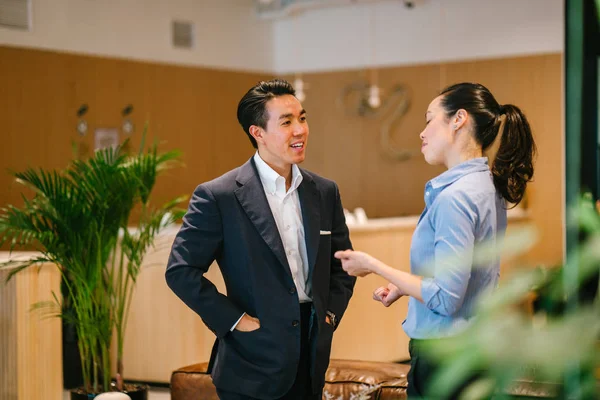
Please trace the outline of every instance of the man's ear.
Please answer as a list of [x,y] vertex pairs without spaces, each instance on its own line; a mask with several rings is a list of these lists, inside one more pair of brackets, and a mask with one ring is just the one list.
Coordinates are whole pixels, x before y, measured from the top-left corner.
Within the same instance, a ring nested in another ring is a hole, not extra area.
[[256,125],[251,125],[249,129],[249,132],[252,137],[258,142],[256,143],[262,143],[264,131],[262,128]]

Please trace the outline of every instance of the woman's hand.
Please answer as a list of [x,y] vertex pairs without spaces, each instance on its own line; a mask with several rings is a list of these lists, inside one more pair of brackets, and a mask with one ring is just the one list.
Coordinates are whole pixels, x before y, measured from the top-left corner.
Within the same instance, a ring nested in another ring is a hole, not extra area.
[[398,287],[391,283],[389,283],[387,287],[380,287],[376,289],[373,293],[373,299],[382,303],[385,307],[389,307],[392,304],[397,300],[406,294],[401,292]]
[[334,255],[334,257],[340,259],[342,263],[342,267],[349,275],[354,276],[363,277],[373,272],[373,257],[364,252],[349,250],[337,251]]

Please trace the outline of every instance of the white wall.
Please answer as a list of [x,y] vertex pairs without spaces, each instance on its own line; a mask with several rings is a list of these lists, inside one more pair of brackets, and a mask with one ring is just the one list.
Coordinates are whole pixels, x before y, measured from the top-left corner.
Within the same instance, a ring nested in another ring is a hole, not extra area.
[[[417,6],[412,9],[405,8],[401,0],[391,0],[308,10],[296,16],[275,20],[261,20],[256,16],[252,0],[33,0],[33,28],[31,32],[0,28],[0,44],[48,49],[106,56],[238,70],[285,73],[359,68],[370,65],[397,65],[556,52],[563,50],[563,0],[416,0]],[[192,50],[174,49],[170,37],[171,21],[175,17],[196,23],[196,47]],[[371,46],[369,20],[372,14],[375,22],[374,38],[375,46]]]
[[[397,65],[507,56],[559,52],[563,51],[563,0],[417,0],[414,9],[407,9],[400,0],[390,0],[368,4],[364,3],[343,7],[308,10],[292,18],[278,20],[274,25],[275,46],[274,51],[275,60],[273,68],[277,73],[285,73],[359,68],[370,65]],[[370,40],[371,36],[375,39],[374,53]],[[372,36],[370,26],[376,26]]]
[[[29,32],[0,28],[0,44],[22,47],[30,47],[114,57],[250,71],[271,71],[273,64],[272,22],[257,19],[252,0],[32,0],[33,18],[33,29]],[[175,18],[195,22],[197,44],[193,50],[175,49],[171,44],[171,21]]]

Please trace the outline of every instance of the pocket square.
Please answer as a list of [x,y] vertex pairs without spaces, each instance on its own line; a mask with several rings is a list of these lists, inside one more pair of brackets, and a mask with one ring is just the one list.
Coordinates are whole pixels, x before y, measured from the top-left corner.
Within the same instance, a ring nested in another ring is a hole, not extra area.
[[322,231],[321,229],[320,234],[321,235],[331,235],[331,231]]

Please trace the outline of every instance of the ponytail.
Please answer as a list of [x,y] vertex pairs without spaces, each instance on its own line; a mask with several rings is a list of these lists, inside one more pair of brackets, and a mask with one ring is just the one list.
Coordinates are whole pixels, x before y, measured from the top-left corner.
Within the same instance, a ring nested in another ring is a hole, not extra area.
[[[500,143],[495,158],[492,162],[491,169],[495,186],[505,200],[515,205],[519,204],[523,198],[527,184],[532,179],[534,171],[533,160],[536,153],[536,147],[528,120],[517,106],[508,104],[500,107],[500,113],[505,115],[504,127],[498,122],[499,128]],[[500,116],[496,119],[500,120]]]
[[505,200],[516,205],[523,199],[527,183],[532,179],[534,170],[533,161],[536,152],[536,148],[530,126],[525,116],[519,108],[510,104],[501,106],[487,88],[477,83],[459,83],[445,89],[439,94],[442,96],[441,103],[450,119],[458,110],[463,109],[467,111],[473,119],[473,125],[475,138],[489,158],[495,187]]

